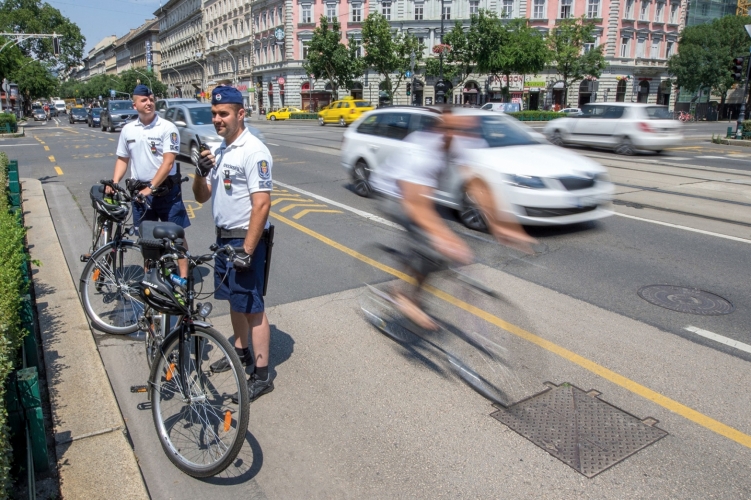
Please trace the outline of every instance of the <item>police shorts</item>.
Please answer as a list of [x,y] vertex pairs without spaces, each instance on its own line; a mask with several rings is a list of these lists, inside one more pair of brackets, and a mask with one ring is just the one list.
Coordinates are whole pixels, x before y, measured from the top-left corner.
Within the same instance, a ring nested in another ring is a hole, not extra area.
[[[218,300],[229,300],[231,311],[246,313],[259,313],[264,312],[263,288],[265,276],[265,261],[267,244],[265,240],[261,239],[253,254],[250,268],[236,271],[223,255],[216,258],[214,278],[215,292],[214,297]],[[228,244],[234,247],[243,247],[244,238],[221,238],[217,237],[216,242],[220,247]]]
[[181,189],[178,184],[172,188],[166,195],[157,197],[148,195],[147,200],[152,208],[147,208],[146,204],[135,201],[132,203],[133,219],[135,225],[139,226],[142,221],[150,221],[173,222],[187,229],[191,224],[185,206],[182,199]]

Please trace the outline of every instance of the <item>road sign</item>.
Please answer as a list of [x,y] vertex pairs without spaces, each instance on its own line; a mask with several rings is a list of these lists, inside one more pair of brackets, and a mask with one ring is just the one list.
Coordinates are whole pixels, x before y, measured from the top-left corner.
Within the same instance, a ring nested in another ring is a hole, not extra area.
[[410,71],[406,71],[405,73],[405,77],[410,78],[412,76],[412,72]]
[[115,91],[116,90],[112,89],[111,88],[110,93],[111,98],[115,98]]
[[8,91],[9,93],[9,87],[7,79],[4,78],[2,82],[2,90],[7,93]]

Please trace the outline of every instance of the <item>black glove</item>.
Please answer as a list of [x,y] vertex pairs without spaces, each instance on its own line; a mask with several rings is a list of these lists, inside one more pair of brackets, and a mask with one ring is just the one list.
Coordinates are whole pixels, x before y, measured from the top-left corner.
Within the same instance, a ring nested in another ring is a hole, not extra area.
[[196,169],[196,175],[202,177],[206,177],[214,167],[213,161],[206,156],[199,156]]
[[243,271],[251,268],[252,255],[245,253],[236,253],[232,260],[233,266],[236,271]]

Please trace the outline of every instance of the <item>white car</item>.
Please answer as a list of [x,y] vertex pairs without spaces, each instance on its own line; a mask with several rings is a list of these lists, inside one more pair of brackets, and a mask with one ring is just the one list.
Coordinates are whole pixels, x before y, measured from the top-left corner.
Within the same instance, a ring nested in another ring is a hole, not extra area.
[[612,149],[618,154],[631,155],[638,150],[649,150],[659,153],[665,149],[679,145],[683,142],[682,126],[680,122],[674,119],[666,106],[632,103],[594,103],[583,105],[581,115],[550,120],[543,132],[554,145],[580,145]]
[[[471,174],[484,180],[491,189],[498,201],[498,206],[508,206],[523,225],[551,225],[570,224],[599,219],[611,215],[610,203],[614,190],[605,168],[593,160],[548,143],[543,136],[506,115],[475,109],[456,108],[455,113],[476,116],[479,124],[478,132],[490,147],[464,151]],[[357,193],[365,197],[371,190],[369,182],[370,174],[390,156],[409,146],[401,141],[411,132],[428,128],[441,119],[440,114],[427,108],[407,107],[389,107],[366,113],[345,131],[342,146],[342,166],[351,175]],[[435,202],[458,211],[460,220],[469,228],[485,230],[485,221],[465,193],[465,177],[452,170],[440,182]]]
[[563,113],[569,115],[575,115],[577,116],[582,114],[582,112],[580,108],[564,108],[559,111],[559,113]]
[[480,109],[488,111],[492,111],[502,113],[513,112],[517,112],[521,111],[521,105],[517,103],[495,103],[487,103],[480,108]]

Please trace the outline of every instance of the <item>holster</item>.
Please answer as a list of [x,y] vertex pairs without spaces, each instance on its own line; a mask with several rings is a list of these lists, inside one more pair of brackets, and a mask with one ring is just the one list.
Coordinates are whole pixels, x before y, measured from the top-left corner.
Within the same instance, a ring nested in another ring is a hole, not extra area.
[[273,244],[274,238],[274,225],[270,225],[267,231],[264,236],[266,240],[266,253],[264,269],[264,278],[263,291],[262,295],[265,296],[266,295],[269,278]]

